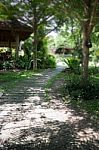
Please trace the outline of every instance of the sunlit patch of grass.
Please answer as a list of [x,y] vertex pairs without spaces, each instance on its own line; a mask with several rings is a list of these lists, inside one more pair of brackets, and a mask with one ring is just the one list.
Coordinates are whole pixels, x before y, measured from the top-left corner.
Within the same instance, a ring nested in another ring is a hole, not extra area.
[[51,92],[52,88],[52,86],[54,86],[55,81],[59,81],[61,77],[62,75],[63,77],[62,73],[61,73],[57,74],[57,75],[52,77],[52,78],[48,80],[45,86],[45,99],[46,101],[50,101],[51,100],[51,96],[48,94]]
[[63,75],[65,73],[60,73],[58,74],[50,79],[51,80],[48,80],[47,84],[45,86],[46,89],[51,87],[52,86],[53,86],[54,81],[56,81],[60,79]]
[[65,99],[65,102],[67,102],[73,106],[73,107],[78,108],[80,109],[78,110],[85,111],[89,114],[92,115],[93,118],[99,118],[99,100],[92,100],[88,101],[78,100],[69,100],[69,101]]
[[1,84],[5,82],[11,82],[22,78],[32,76],[33,75],[33,71],[10,71],[8,72],[4,72],[0,73],[0,82]]
[[[27,71],[5,71],[0,73],[0,91],[6,91],[11,88],[15,86],[17,83],[18,82],[19,82],[25,79],[29,78],[35,74],[36,73],[32,71],[34,70],[31,70]],[[41,71],[36,71],[39,72]]]

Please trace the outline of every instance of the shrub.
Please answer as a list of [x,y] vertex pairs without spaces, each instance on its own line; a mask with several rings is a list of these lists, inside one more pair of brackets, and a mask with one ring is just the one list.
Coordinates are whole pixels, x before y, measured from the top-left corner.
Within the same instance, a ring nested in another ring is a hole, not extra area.
[[80,60],[79,59],[74,57],[69,57],[71,58],[64,59],[64,61],[74,73],[78,73],[76,74],[80,73]]
[[99,99],[99,82],[95,81],[91,79],[88,81],[89,82],[85,84],[87,85],[83,85],[79,77],[77,76],[72,76],[71,80],[67,81],[67,83],[65,87],[65,91],[69,96],[71,99],[75,99],[90,100]]
[[45,68],[55,68],[56,66],[56,61],[54,56],[52,55],[47,55],[46,57]]
[[99,67],[95,67],[93,66],[89,68],[89,74],[92,75],[99,73]]
[[52,55],[45,54],[45,56],[43,52],[44,51],[39,51],[38,53],[38,57],[37,64],[38,68],[43,69],[51,68],[55,68],[56,66],[56,61],[54,56]]
[[0,65],[0,69],[3,69],[3,62],[1,60]]
[[38,57],[37,62],[37,67],[40,69],[44,69],[45,67],[45,60],[46,56],[45,58],[46,54],[45,56],[44,51],[38,51],[37,54],[37,59]]
[[27,70],[31,68],[31,60],[32,62],[31,57],[29,60],[27,55],[23,55],[25,56],[21,56],[16,60],[15,65],[15,67],[19,69],[26,69]]
[[14,67],[14,65],[13,61],[4,61],[4,63],[2,65],[3,69],[13,69]]

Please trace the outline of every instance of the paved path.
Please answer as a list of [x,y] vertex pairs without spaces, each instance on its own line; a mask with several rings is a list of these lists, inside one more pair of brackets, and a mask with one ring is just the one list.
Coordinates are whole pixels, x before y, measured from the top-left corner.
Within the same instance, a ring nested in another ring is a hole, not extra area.
[[[56,150],[98,150],[99,146],[99,140],[98,142],[99,135],[96,128],[95,129],[95,125],[93,129],[93,125],[89,120],[89,122],[85,120],[86,113],[80,114],[75,113],[74,109],[71,108],[66,105],[60,100],[53,96],[52,100],[49,102],[46,101],[45,96],[45,91],[44,86],[47,81],[52,77],[54,76],[62,70],[63,69],[59,67],[59,68],[52,70],[47,70],[42,73],[36,74],[32,77],[26,80],[20,82],[20,84],[16,87],[14,89],[10,90],[0,98],[0,150]],[[86,127],[85,123],[89,123]]]
[[[56,68],[58,69],[49,69],[41,73],[38,73],[34,75],[30,78],[26,80],[22,81],[13,89],[8,90],[8,92],[4,94],[0,97],[0,131],[1,129],[0,136],[0,144],[2,148],[6,143],[10,143],[15,141],[20,143],[22,140],[20,136],[22,136],[27,129],[31,130],[31,128],[36,128],[35,131],[44,125],[43,118],[45,118],[45,113],[47,110],[49,114],[51,110],[51,109],[48,108],[48,102],[45,102],[45,91],[44,87],[47,81],[54,76],[60,72],[64,68],[58,67]],[[27,136],[27,138],[31,138],[26,140],[28,141],[34,139],[35,142],[35,138],[31,137],[28,137],[25,133],[24,137]],[[29,133],[28,134],[31,132],[29,130]]]

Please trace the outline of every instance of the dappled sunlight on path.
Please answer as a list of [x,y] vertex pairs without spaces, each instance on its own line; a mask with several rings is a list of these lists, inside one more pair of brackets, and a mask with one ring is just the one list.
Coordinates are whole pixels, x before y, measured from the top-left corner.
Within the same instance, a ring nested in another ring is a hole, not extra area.
[[99,150],[99,134],[98,129],[97,122],[88,118],[88,114],[86,112],[80,113],[71,107],[70,104],[66,104],[58,97],[53,96],[51,100],[47,101],[45,97],[45,91],[44,86],[49,79],[58,73],[64,68],[58,67],[58,69],[49,70],[49,69],[40,74],[36,74],[32,77],[24,81],[25,82],[21,81],[19,85],[13,89],[9,91],[2,96],[0,100],[0,150],[56,150]]

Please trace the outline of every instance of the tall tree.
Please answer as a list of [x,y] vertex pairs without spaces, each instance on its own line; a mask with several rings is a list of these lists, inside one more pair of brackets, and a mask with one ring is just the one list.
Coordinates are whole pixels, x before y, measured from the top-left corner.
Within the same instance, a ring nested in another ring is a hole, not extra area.
[[0,19],[4,20],[17,18],[18,17],[20,4],[19,4],[18,0],[17,1],[13,0],[1,0],[0,5],[1,3],[2,8],[0,12]]
[[[22,0],[0,0],[2,1],[5,6],[6,4],[6,6],[9,11],[6,13],[5,9],[3,13],[6,17],[6,19],[11,19],[15,18],[29,25],[33,28],[33,35],[34,33],[33,39],[33,43],[34,47],[33,52],[33,68],[36,69],[37,69],[37,45],[40,39],[40,38],[44,38],[42,37],[47,34],[47,27],[46,30],[44,29],[47,25],[48,24],[53,23],[51,22],[54,17],[53,13],[54,11],[52,3],[53,0]],[[41,33],[41,29],[43,33],[42,35]],[[51,31],[52,29],[50,28],[49,30]],[[42,29],[43,26],[43,30]]]
[[99,12],[98,14],[99,8],[99,0],[72,0],[74,1],[70,0],[60,0],[63,5],[62,11],[64,11],[64,14],[67,15],[67,16],[78,20],[82,28],[83,43],[82,44],[83,61],[82,76],[84,82],[82,83],[86,83],[86,82],[88,78],[88,72],[89,56],[89,50],[91,46],[91,44],[90,40],[93,29],[97,23],[97,20],[99,20],[99,16],[98,18]]
[[94,0],[92,1],[88,0],[84,0],[83,3],[84,7],[84,11],[83,15],[84,13],[84,18],[82,23],[83,31],[82,30],[83,34],[83,72],[82,76],[83,74],[83,78],[86,82],[86,80],[88,77],[88,71],[89,55],[89,48],[91,47],[90,38],[93,28],[96,24],[96,20],[98,8],[99,5],[98,0]]
[[53,0],[26,0],[22,1],[18,1],[20,2],[16,3],[17,5],[19,4],[20,6],[18,19],[30,25],[33,29],[33,43],[34,47],[33,52],[33,69],[37,69],[37,47],[40,39],[44,37],[47,33],[54,29],[54,27],[52,28],[46,28],[46,26],[50,25],[48,24],[52,24],[52,21],[54,17],[54,12],[55,8],[54,10]]

